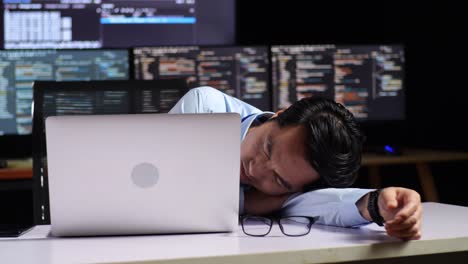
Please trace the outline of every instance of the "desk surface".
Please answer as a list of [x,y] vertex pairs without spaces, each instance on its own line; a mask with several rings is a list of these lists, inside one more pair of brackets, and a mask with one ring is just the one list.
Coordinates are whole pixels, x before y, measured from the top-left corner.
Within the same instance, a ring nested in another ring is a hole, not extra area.
[[91,262],[150,263],[269,263],[315,263],[338,262],[421,255],[464,251],[468,251],[468,207],[464,207],[434,203],[424,203],[423,239],[416,241],[403,242],[385,235],[383,229],[374,224],[354,229],[315,225],[308,236],[300,237],[285,237],[279,232],[277,224],[268,237],[259,238],[246,236],[239,230],[233,233],[186,235],[125,236],[119,237],[68,238],[47,238],[49,226],[38,226],[20,238],[4,239],[0,240],[0,263],[87,263]]

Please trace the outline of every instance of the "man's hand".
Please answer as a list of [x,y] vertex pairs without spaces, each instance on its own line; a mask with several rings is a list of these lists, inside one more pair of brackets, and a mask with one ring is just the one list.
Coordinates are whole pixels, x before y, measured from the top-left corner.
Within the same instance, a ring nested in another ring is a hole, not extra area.
[[265,215],[270,214],[276,211],[280,210],[283,204],[291,194],[287,194],[278,196],[273,196],[265,194],[257,190],[253,189],[245,192],[244,195],[244,213],[252,215]]
[[[397,187],[390,187],[381,190],[378,200],[379,211],[385,222],[385,228],[388,235],[405,240],[411,240],[420,239],[421,235],[422,208],[420,196],[416,191],[409,189]],[[362,216],[371,222],[372,220],[367,209],[369,194],[367,194],[360,199],[357,203],[357,206]]]
[[421,238],[422,206],[420,196],[416,191],[410,189],[394,187],[390,187],[382,190],[379,196],[378,203],[380,213],[385,221],[385,228],[388,235],[406,240],[419,239]]

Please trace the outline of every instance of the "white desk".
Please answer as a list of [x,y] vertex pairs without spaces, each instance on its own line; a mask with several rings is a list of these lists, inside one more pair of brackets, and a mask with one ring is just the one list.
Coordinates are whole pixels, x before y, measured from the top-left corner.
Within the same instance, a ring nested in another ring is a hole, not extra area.
[[384,230],[374,224],[355,229],[315,225],[308,236],[302,237],[286,237],[281,234],[276,225],[268,237],[261,238],[245,236],[240,229],[235,233],[186,235],[133,236],[117,237],[72,238],[47,238],[49,226],[38,226],[28,233],[17,239],[1,239],[0,244],[0,263],[62,263],[117,262],[136,263],[140,262],[151,263],[259,263],[319,263],[353,261],[433,254],[462,251],[468,251],[468,207],[464,207],[434,203],[424,203],[423,238],[418,241],[402,242],[385,235]]

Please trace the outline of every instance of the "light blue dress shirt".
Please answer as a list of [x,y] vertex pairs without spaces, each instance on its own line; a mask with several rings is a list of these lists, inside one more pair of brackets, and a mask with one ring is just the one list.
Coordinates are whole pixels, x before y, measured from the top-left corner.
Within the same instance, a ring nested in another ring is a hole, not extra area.
[[[356,203],[362,196],[371,191],[370,189],[347,188],[343,189],[327,188],[292,195],[282,206],[281,215],[311,216],[319,216],[317,223],[321,224],[347,227],[360,225],[370,223],[362,217],[357,208]],[[171,109],[169,113],[216,113],[235,112],[240,114],[242,120],[241,125],[241,139],[243,140],[253,122],[259,122],[272,116],[273,112],[264,112],[240,100],[223,93],[216,89],[209,87],[200,87],[192,89],[178,101],[178,103]],[[241,185],[240,200],[240,212],[243,213],[243,205],[245,186]]]

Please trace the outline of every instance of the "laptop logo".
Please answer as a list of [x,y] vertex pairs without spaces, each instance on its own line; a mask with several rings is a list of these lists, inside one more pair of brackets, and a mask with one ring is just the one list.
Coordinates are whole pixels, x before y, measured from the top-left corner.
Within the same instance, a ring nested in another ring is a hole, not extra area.
[[131,175],[132,182],[137,186],[141,188],[149,188],[157,184],[157,183],[159,179],[159,171],[157,167],[150,163],[145,162],[135,165],[132,170]]

